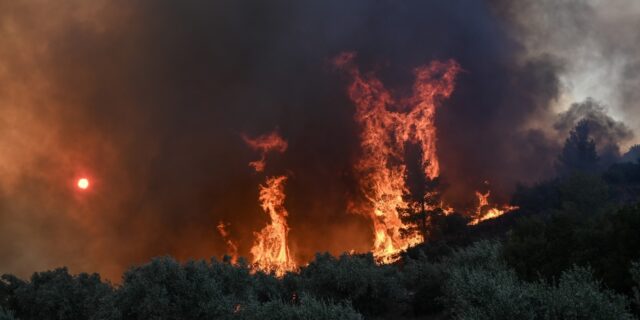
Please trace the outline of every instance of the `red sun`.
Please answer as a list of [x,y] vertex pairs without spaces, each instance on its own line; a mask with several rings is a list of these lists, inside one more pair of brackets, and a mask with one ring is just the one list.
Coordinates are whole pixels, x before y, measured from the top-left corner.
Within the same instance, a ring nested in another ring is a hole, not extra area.
[[80,189],[84,190],[88,189],[90,185],[90,181],[86,178],[81,178],[77,180],[77,187]]

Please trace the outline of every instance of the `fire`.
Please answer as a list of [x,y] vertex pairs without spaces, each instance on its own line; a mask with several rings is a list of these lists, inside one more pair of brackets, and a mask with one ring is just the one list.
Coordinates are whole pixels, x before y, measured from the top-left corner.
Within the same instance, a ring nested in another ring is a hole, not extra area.
[[280,137],[280,135],[275,131],[268,134],[263,135],[253,139],[245,136],[243,136],[243,140],[254,150],[260,151],[262,157],[258,160],[250,162],[249,165],[254,168],[256,172],[263,172],[266,165],[266,154],[270,151],[276,151],[282,153],[287,150],[288,145],[286,141]]
[[507,212],[518,209],[518,206],[512,206],[506,205],[501,208],[491,207],[488,199],[490,195],[490,191],[487,191],[484,195],[480,192],[476,191],[476,195],[478,199],[478,206],[475,213],[475,219],[468,224],[475,225],[485,220],[492,219],[500,216]]
[[402,237],[400,232],[405,226],[401,220],[398,210],[409,206],[402,196],[407,192],[406,183],[406,167],[404,159],[404,147],[407,142],[418,144],[422,148],[423,156],[422,165],[425,175],[431,179],[439,176],[440,170],[436,152],[436,136],[435,117],[436,105],[439,100],[449,97],[453,91],[455,78],[460,69],[459,65],[452,60],[444,62],[435,61],[415,69],[415,80],[412,97],[398,99],[394,98],[378,79],[372,75],[362,75],[353,62],[355,53],[343,53],[335,59],[335,65],[346,71],[353,78],[349,88],[349,96],[356,106],[356,120],[361,126],[361,142],[362,156],[356,165],[356,170],[359,174],[361,190],[368,201],[367,213],[373,221],[374,235],[373,254],[380,262],[389,263],[398,259],[397,254],[410,246],[423,242],[422,235],[414,234]]
[[218,231],[225,241],[227,245],[227,252],[231,258],[231,263],[235,265],[238,259],[238,247],[236,243],[232,240],[231,241],[229,233],[226,229],[227,225],[222,221],[221,220],[217,226]]
[[255,234],[256,238],[255,243],[251,250],[253,257],[253,261],[258,269],[269,272],[273,272],[278,276],[282,276],[285,272],[295,270],[296,265],[289,251],[287,240],[289,229],[286,219],[288,213],[284,206],[285,197],[284,186],[287,176],[268,177],[265,184],[260,186],[260,191],[259,198],[261,202],[262,209],[270,216],[270,223],[259,232]]
[[[297,266],[290,253],[287,240],[289,229],[286,219],[288,213],[284,206],[285,196],[284,187],[287,177],[283,176],[267,177],[265,185],[260,185],[259,199],[262,208],[270,217],[270,223],[259,232],[254,233],[256,238],[251,251],[254,266],[258,269],[268,272],[273,272],[278,276],[282,276],[288,271],[296,270]],[[249,164],[258,172],[263,172],[266,165],[266,154],[271,151],[284,152],[287,148],[287,142],[275,131],[253,139],[243,136],[246,143],[253,149],[261,152],[261,159]]]

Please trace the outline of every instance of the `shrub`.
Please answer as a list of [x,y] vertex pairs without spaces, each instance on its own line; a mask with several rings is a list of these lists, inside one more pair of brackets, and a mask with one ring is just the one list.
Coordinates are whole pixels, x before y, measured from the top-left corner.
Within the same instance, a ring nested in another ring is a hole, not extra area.
[[563,273],[557,286],[551,285],[543,281],[535,282],[526,282],[519,279],[514,271],[507,266],[500,256],[500,244],[484,241],[465,249],[457,251],[448,259],[443,267],[447,275],[446,284],[444,288],[446,302],[455,318],[460,319],[611,319],[633,319],[629,311],[627,298],[609,291],[601,289],[601,284],[594,280],[590,270],[576,267]]
[[633,300],[636,306],[636,307],[640,309],[640,261],[637,261],[632,263],[632,265],[630,269],[630,273],[634,281],[635,285],[633,288]]
[[401,304],[406,302],[406,291],[401,285],[400,275],[396,267],[388,265],[377,266],[372,255],[351,255],[343,254],[338,259],[328,254],[317,254],[315,260],[300,271],[300,283],[301,289],[309,294],[321,299],[339,301],[349,301],[357,311],[365,315],[381,315],[400,307]]
[[266,303],[253,305],[239,312],[236,318],[246,320],[343,320],[360,320],[364,318],[349,305],[342,303],[327,303],[308,296],[303,296],[300,300],[300,304],[285,303],[278,300],[271,301]]
[[17,318],[25,320],[34,319],[42,320],[51,319],[68,320],[79,319],[90,319],[96,314],[103,299],[112,294],[112,289],[109,285],[102,282],[99,275],[95,274],[90,275],[84,273],[74,276],[69,274],[67,268],[61,268],[51,271],[47,271],[34,274],[28,283],[9,275],[4,275],[3,280],[6,293],[6,303],[9,309],[14,311]]
[[588,268],[574,267],[567,271],[563,272],[557,287],[547,286],[542,286],[538,294],[543,297],[542,301],[545,308],[545,318],[550,319],[592,319],[596,320],[617,319],[634,319],[630,313],[628,300],[623,296],[614,293],[608,290],[602,290],[600,282],[593,279],[592,271]]
[[409,297],[412,310],[415,315],[437,314],[443,311],[444,306],[441,300],[443,293],[442,288],[445,281],[445,275],[440,265],[430,262],[427,257],[424,255],[415,259],[406,258],[403,270],[404,287],[411,293]]
[[[190,262],[182,266],[172,258],[158,258],[147,264],[133,268],[125,273],[122,285],[116,293],[113,301],[105,306],[106,310],[101,311],[101,319],[209,319],[231,314],[236,303],[244,302],[225,294],[221,284],[224,280],[217,272],[215,267],[211,268],[204,262]],[[232,279],[237,279],[241,284],[241,277],[225,274]],[[233,273],[234,269],[228,269],[229,273]]]
[[4,310],[3,308],[0,308],[0,320],[15,320],[15,319],[12,312]]

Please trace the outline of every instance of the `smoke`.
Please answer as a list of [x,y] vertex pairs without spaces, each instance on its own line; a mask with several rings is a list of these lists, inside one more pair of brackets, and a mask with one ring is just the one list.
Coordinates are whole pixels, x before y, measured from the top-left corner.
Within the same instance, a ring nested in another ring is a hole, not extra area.
[[[257,200],[260,178],[245,164],[255,160],[256,152],[246,147],[242,135],[253,137],[276,128],[288,143],[286,154],[270,153],[266,174],[290,172],[286,188],[291,251],[297,261],[306,262],[317,251],[368,251],[373,238],[370,223],[365,217],[347,214],[346,205],[360,196],[352,167],[359,157],[359,127],[353,119],[355,108],[346,93],[348,80],[332,68],[330,60],[343,51],[357,51],[360,70],[376,72],[384,84],[401,96],[411,89],[414,68],[434,60],[454,59],[463,69],[451,98],[437,108],[438,147],[446,201],[458,206],[475,205],[475,191],[489,179],[494,201],[506,200],[516,182],[532,182],[550,175],[561,140],[548,125],[555,123],[556,106],[566,102],[570,75],[582,75],[580,65],[572,62],[571,36],[546,42],[537,32],[542,24],[532,8],[518,14],[496,1],[401,2],[391,1],[197,1],[137,0],[124,2],[67,0],[0,1],[0,143],[0,271],[22,274],[67,264],[75,271],[99,271],[116,280],[125,267],[156,255],[171,254],[181,259],[220,256],[226,252],[226,241],[215,231],[219,221],[225,221],[241,255],[248,255],[254,233],[267,223]],[[616,101],[594,97],[611,105],[611,117],[637,120],[633,106],[638,78],[637,41],[628,25],[637,24],[637,19],[605,19],[596,27],[587,18],[600,14],[589,6],[568,7],[550,12],[570,16],[560,34],[577,34],[587,25],[590,39],[602,40],[619,26],[623,38],[610,37],[616,70],[624,70],[617,81],[599,80],[621,89]],[[92,178],[92,190],[80,194],[73,186],[78,175]],[[605,51],[595,61],[608,61]]]
[[[515,34],[522,39],[522,43],[529,55],[546,54],[561,62],[562,70],[558,74],[561,86],[561,96],[554,108],[559,112],[567,110],[572,103],[583,101],[589,98],[605,102],[609,107],[610,116],[615,119],[623,119],[632,131],[640,130],[639,97],[637,88],[640,84],[640,35],[637,31],[640,27],[640,2],[632,0],[572,0],[564,1],[542,0],[526,0],[515,2],[505,2],[499,6],[502,16],[509,20]],[[627,139],[621,147],[628,148],[639,140]]]
[[615,120],[607,114],[607,108],[599,103],[592,99],[588,99],[581,103],[573,103],[569,109],[559,115],[554,127],[563,136],[569,135],[567,134],[582,121],[588,126],[590,138],[594,140],[602,164],[607,165],[619,160],[620,156],[619,145],[627,142],[633,138],[633,132],[623,123]]

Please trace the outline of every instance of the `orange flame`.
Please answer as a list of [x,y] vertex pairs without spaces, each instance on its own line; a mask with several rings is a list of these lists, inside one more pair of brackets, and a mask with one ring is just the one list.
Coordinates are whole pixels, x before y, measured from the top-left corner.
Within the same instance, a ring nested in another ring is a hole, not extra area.
[[242,136],[244,141],[254,150],[260,151],[261,155],[261,159],[249,163],[249,166],[253,167],[256,172],[263,172],[266,165],[266,154],[271,151],[282,153],[287,149],[288,145],[286,141],[275,131],[268,134],[263,135],[255,138],[250,138],[246,136]]
[[408,247],[423,242],[422,236],[418,233],[402,237],[400,230],[406,227],[400,218],[398,209],[409,206],[402,197],[406,192],[406,167],[404,161],[404,147],[407,142],[415,143],[421,146],[423,153],[423,169],[426,176],[432,179],[438,176],[440,172],[439,164],[436,153],[436,128],[434,123],[437,100],[449,97],[453,91],[455,78],[460,69],[459,65],[452,60],[445,62],[435,61],[414,70],[415,78],[412,97],[395,100],[379,80],[372,75],[362,75],[353,62],[355,53],[343,53],[334,60],[336,66],[346,71],[353,78],[349,90],[350,99],[356,104],[356,119],[362,130],[360,136],[361,140],[362,156],[355,168],[360,175],[360,183],[363,193],[368,201],[368,215],[372,218],[375,237],[372,251],[377,260],[383,263],[389,263],[398,259],[397,254]]
[[507,212],[518,209],[518,206],[512,206],[506,205],[501,208],[495,207],[491,207],[488,199],[490,195],[490,191],[487,191],[487,193],[483,194],[480,192],[476,191],[476,195],[478,199],[478,206],[475,213],[475,219],[468,224],[472,225],[476,225],[481,222],[487,220],[495,218],[500,216]]
[[238,248],[236,243],[232,240],[231,241],[229,233],[226,229],[227,225],[222,221],[221,220],[217,226],[218,231],[225,241],[227,245],[227,252],[231,258],[231,263],[235,265],[238,259]]
[[287,178],[286,176],[268,177],[266,183],[260,186],[260,193],[259,197],[263,210],[270,216],[271,222],[259,232],[255,233],[256,239],[251,251],[255,268],[268,272],[273,272],[278,276],[284,275],[287,271],[291,271],[297,268],[295,263],[289,251],[287,240],[289,229],[286,220],[288,213],[284,206],[285,197],[284,188],[284,184]]

